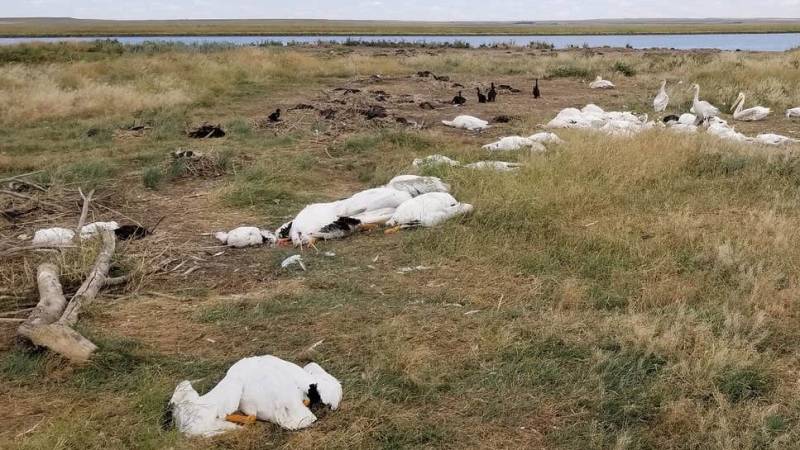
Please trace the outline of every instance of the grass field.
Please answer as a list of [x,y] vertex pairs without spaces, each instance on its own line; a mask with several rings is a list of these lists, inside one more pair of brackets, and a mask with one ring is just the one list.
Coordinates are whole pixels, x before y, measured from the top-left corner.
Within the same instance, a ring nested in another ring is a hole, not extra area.
[[[569,130],[558,132],[566,143],[538,156],[515,153],[490,157],[525,163],[522,170],[507,174],[436,168],[421,170],[447,180],[457,198],[475,205],[474,214],[436,228],[385,235],[379,232],[321,244],[303,254],[308,272],[280,271],[278,263],[297,250],[260,248],[220,251],[206,233],[246,225],[278,226],[309,202],[340,198],[408,172],[412,159],[438,152],[468,163],[489,157],[479,146],[505,135],[533,133],[563,108],[593,102],[609,110],[647,111],[662,78],[669,80],[672,113],[688,110],[691,83],[700,82],[704,99],[728,106],[740,90],[774,112],[767,122],[736,125],[747,134],[770,131],[800,138],[800,124],[781,117],[784,108],[800,106],[800,52],[755,54],[678,52],[398,49],[331,47],[309,49],[158,46],[130,47],[99,43],[0,47],[0,177],[34,171],[44,199],[65,206],[62,212],[37,211],[0,223],[1,248],[18,245],[18,236],[45,226],[74,226],[80,213],[77,187],[98,189],[92,219],[136,220],[149,225],[166,216],[153,237],[120,246],[116,264],[138,274],[129,286],[105,292],[80,320],[80,330],[100,346],[95,360],[80,368],[14,343],[15,323],[0,323],[0,448],[622,448],[793,448],[800,437],[800,394],[797,390],[800,250],[794,246],[800,229],[800,161],[795,151],[725,143],[705,134],[689,136],[655,130],[627,139]],[[286,432],[264,423],[211,440],[187,440],[162,423],[167,401],[179,380],[197,380],[201,392],[210,388],[233,362],[250,355],[272,354],[297,362],[308,358],[303,349],[324,338],[311,357],[343,382],[344,404],[304,432]],[[0,265],[0,311],[24,308],[36,301],[34,273],[37,262],[53,258],[62,263],[68,291],[86,271],[87,251],[18,254]],[[441,127],[439,120],[464,113],[488,119],[504,113],[514,119],[479,135]],[[222,176],[195,176],[168,155],[180,147],[212,154]],[[496,104],[478,105],[471,92],[492,82],[521,88],[521,94],[501,93]],[[183,130],[202,121],[221,123],[228,133],[223,139],[189,140]],[[471,101],[463,108],[420,109],[417,103],[450,99],[462,83]],[[387,107],[389,119],[367,122],[356,111],[374,103]],[[598,73],[617,82],[618,90],[597,93],[586,86]],[[279,106],[285,111],[282,125],[264,126],[263,117]],[[300,104],[337,109],[333,120],[294,105]],[[543,99],[534,101],[528,93],[533,78],[542,78]],[[414,76],[421,69],[452,78],[448,83]],[[396,124],[395,116],[425,124],[419,131]],[[0,195],[0,208],[26,203]],[[149,126],[142,133],[127,130],[133,124]],[[359,94],[344,94],[338,87],[359,88]]]
[[721,19],[621,20],[515,22],[406,22],[384,21],[306,20],[249,19],[245,20],[186,20],[164,21],[120,21],[56,18],[23,19],[13,18],[0,18],[0,36],[114,36],[137,35],[351,35],[535,35],[604,34],[740,33],[800,32],[800,19],[768,19],[746,20]]

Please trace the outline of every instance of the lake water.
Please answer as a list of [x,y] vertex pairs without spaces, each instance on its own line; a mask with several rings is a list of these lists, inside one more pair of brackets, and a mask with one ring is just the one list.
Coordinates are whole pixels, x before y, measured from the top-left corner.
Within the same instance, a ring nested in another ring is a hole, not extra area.
[[[628,45],[638,49],[659,48],[671,48],[684,50],[697,49],[743,50],[756,51],[784,51],[800,46],[800,33],[770,33],[768,34],[717,34],[695,35],[678,34],[662,35],[577,35],[560,36],[550,35],[526,36],[427,36],[423,35],[407,36],[216,36],[132,36],[108,37],[126,44],[138,44],[148,41],[178,42],[188,44],[225,43],[235,45],[255,45],[266,41],[279,42],[285,45],[293,43],[312,44],[322,41],[343,43],[348,40],[443,43],[460,41],[475,46],[509,43],[524,46],[531,42],[548,42],[558,48],[566,48],[570,46],[582,46],[586,44],[591,47],[624,47]],[[77,37],[31,38],[0,38],[0,45],[9,45],[30,42],[91,41],[98,39],[93,37]]]

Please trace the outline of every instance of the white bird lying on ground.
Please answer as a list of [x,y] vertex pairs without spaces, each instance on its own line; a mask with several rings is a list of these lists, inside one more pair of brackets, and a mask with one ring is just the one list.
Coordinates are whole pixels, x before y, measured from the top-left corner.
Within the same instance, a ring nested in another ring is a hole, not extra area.
[[404,202],[411,199],[412,195],[406,191],[399,190],[389,187],[380,187],[378,188],[368,189],[357,193],[350,197],[339,201],[336,213],[338,217],[350,217],[367,212],[389,208],[396,208]]
[[629,112],[619,112],[613,111],[607,112],[595,105],[589,104],[580,110],[573,108],[567,108],[563,110],[545,126],[549,128],[567,128],[594,129],[612,135],[630,135],[653,127],[654,123],[648,121],[646,115],[639,117]]
[[800,143],[800,140],[781,135],[769,133],[760,134],[755,137],[752,141],[766,145],[774,146],[778,146],[795,143]]
[[52,228],[37,230],[34,235],[32,244],[36,246],[57,246],[70,244],[75,236],[74,230],[57,227]]
[[239,410],[247,416],[254,416],[259,420],[272,422],[288,430],[298,430],[309,426],[317,420],[310,408],[321,404],[336,411],[342,398],[342,387],[338,380],[326,372],[317,364],[311,363],[302,368],[296,365],[273,356],[261,356],[242,359],[229,368],[225,376],[211,391],[201,397],[194,389],[189,381],[182,381],[177,387],[169,403],[177,430],[187,435],[210,437],[239,427],[225,419]]
[[611,81],[605,80],[600,76],[598,75],[594,81],[590,83],[589,87],[592,89],[612,89],[616,87]]
[[[36,246],[60,246],[70,244],[76,235],[74,230],[58,227],[38,230],[34,233],[32,244]],[[112,221],[110,222],[96,222],[85,225],[81,229],[80,236],[82,240],[90,239],[95,236],[100,232],[104,230],[113,231],[117,230],[119,226],[117,222]]]
[[464,167],[471,169],[484,170],[493,170],[501,172],[505,172],[514,171],[523,166],[523,164],[517,163],[513,163],[501,161],[481,161],[465,165]]
[[766,119],[771,111],[768,107],[757,106],[747,109],[743,109],[745,101],[745,93],[740,92],[732,108],[733,116],[734,120],[741,121],[760,121]]
[[417,196],[422,194],[434,192],[449,192],[450,186],[437,177],[428,176],[406,175],[401,175],[393,178],[386,186],[397,190],[406,192],[413,196]]
[[700,85],[695,83],[693,86],[694,91],[693,104],[693,112],[697,117],[695,125],[698,125],[713,117],[718,116],[720,112],[718,108],[715,107],[708,102],[699,99]]
[[661,86],[659,91],[653,101],[653,105],[655,112],[661,112],[665,111],[669,103],[669,97],[666,91],[666,80],[662,80]]
[[109,222],[97,222],[91,223],[86,225],[81,228],[81,239],[89,239],[104,230],[110,231],[114,231],[120,228],[119,224],[113,220]]
[[425,166],[430,165],[430,166],[439,165],[447,165],[453,167],[459,166],[460,162],[452,159],[446,156],[438,154],[433,154],[435,155],[430,155],[424,158],[418,158],[413,160],[412,165],[415,167]]
[[710,134],[714,135],[724,140],[729,140],[739,142],[746,142],[749,140],[748,137],[741,133],[735,131],[735,129],[722,122],[714,122],[707,128],[706,132]]
[[564,141],[560,138],[555,133],[549,132],[540,132],[527,137],[531,140],[543,144],[562,144]]
[[474,209],[472,205],[458,202],[454,197],[447,193],[439,192],[434,192],[421,195],[400,205],[386,225],[390,227],[398,227],[402,228],[419,226],[424,227],[433,227],[451,218],[471,212]]
[[270,231],[253,227],[246,226],[236,228],[228,232],[217,232],[213,236],[224,245],[236,248],[242,248],[250,246],[258,246],[266,243],[275,244],[277,240],[275,234]]
[[472,116],[466,115],[461,115],[450,121],[442,121],[443,124],[447,126],[461,129],[465,129],[471,131],[481,130],[489,128],[488,122],[478,118]]
[[546,149],[543,144],[524,137],[516,136],[510,136],[508,137],[504,137],[495,142],[482,146],[483,149],[493,151],[516,151],[529,146],[532,152],[544,152]]
[[787,109],[786,113],[786,117],[790,119],[795,118],[800,118],[800,107],[796,107],[796,108]]
[[697,116],[693,114],[689,113],[685,113],[680,116],[678,121],[680,124],[689,125],[693,125],[695,124],[697,120]]

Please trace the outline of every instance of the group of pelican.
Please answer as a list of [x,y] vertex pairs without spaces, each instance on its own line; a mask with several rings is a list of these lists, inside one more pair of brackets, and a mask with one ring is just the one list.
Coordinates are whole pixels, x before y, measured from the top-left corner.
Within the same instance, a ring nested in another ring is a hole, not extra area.
[[[699,126],[705,124],[707,132],[724,140],[757,143],[774,146],[800,142],[796,139],[772,133],[759,134],[753,139],[737,131],[725,120],[720,118],[720,109],[708,102],[700,99],[700,87],[697,83],[691,87],[694,92],[690,113],[685,113],[680,116],[672,115],[664,117],[663,122],[673,130],[687,132],[696,132]],[[746,100],[746,93],[740,92],[733,104],[731,110],[734,121],[750,122],[766,120],[772,109],[761,106],[756,106],[745,109],[744,105]],[[666,80],[664,80],[653,102],[655,112],[664,112],[669,104],[669,97],[666,91]],[[800,117],[800,108],[794,108],[786,111],[786,118]]]
[[[731,107],[731,112],[734,120],[746,122],[759,121],[765,120],[771,113],[771,109],[763,106],[755,106],[745,109],[746,93],[740,92]],[[695,83],[692,87],[694,94],[691,112],[696,115],[698,125],[702,123],[707,122],[710,118],[719,116],[720,110],[707,101],[700,99],[700,85]],[[669,103],[670,98],[666,91],[667,80],[663,80],[660,88],[653,101],[653,107],[655,112],[659,113],[665,111]],[[786,118],[800,118],[800,107],[786,109]]]
[[216,233],[215,237],[223,244],[233,247],[246,247],[268,243],[276,245],[314,246],[317,241],[343,238],[356,232],[387,226],[387,234],[404,228],[421,227],[433,227],[451,218],[471,212],[474,206],[456,200],[449,192],[450,187],[439,178],[413,175],[402,175],[394,178],[385,186],[364,190],[342,200],[311,204],[302,209],[293,220],[284,224],[274,232],[254,227],[240,227],[230,231]]

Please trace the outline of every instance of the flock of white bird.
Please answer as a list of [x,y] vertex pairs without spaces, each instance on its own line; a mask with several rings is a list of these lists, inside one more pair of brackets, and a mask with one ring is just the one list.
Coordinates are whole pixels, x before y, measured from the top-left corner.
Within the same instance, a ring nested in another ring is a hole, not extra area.
[[[638,116],[630,112],[607,112],[594,104],[590,104],[581,109],[573,108],[566,108],[547,124],[547,128],[569,128],[592,129],[612,135],[631,135],[660,125],[679,132],[694,133],[705,127],[706,132],[725,140],[777,146],[800,142],[798,139],[772,133],[764,133],[751,138],[739,132],[725,120],[720,117],[720,109],[700,98],[700,86],[695,83],[692,87],[694,95],[690,112],[679,115],[667,115],[661,122],[649,121],[647,114]],[[734,102],[731,110],[734,121],[750,122],[765,120],[771,113],[770,107],[756,106],[745,109],[746,95],[742,91]],[[653,100],[653,110],[657,113],[664,113],[669,106],[670,98],[667,92],[667,80],[662,80],[660,88]],[[614,84],[599,77],[589,85],[593,89],[615,89]],[[800,118],[800,107],[786,110],[787,119]]]

